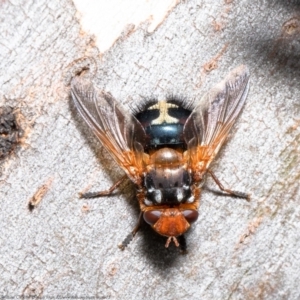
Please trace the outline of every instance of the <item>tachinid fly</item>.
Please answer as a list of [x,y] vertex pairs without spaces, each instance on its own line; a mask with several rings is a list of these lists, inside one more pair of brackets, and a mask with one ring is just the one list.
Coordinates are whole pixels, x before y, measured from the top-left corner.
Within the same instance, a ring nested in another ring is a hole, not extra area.
[[155,103],[151,103],[141,111],[134,114],[127,111],[108,93],[100,90],[92,84],[91,80],[83,76],[77,76],[73,78],[71,86],[72,98],[80,114],[117,163],[125,170],[126,175],[108,190],[96,193],[87,193],[80,196],[84,198],[91,198],[109,194],[116,188],[128,177],[135,185],[141,212],[137,225],[120,246],[123,250],[136,233],[142,221],[146,221],[156,232],[163,236],[167,237],[166,248],[173,241],[177,247],[183,240],[183,235],[197,219],[201,188],[206,173],[210,174],[223,192],[249,200],[248,195],[223,188],[213,172],[209,168],[210,164],[217,154],[243,107],[248,92],[249,72],[247,66],[241,65],[229,73],[226,78],[210,90],[192,109],[183,101],[159,101]]

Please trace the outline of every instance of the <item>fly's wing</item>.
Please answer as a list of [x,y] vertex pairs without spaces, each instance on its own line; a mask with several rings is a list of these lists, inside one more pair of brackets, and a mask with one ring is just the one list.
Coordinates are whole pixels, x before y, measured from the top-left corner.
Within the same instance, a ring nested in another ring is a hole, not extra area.
[[186,158],[189,169],[191,169],[196,179],[199,174],[199,181],[203,174],[220,149],[234,123],[241,111],[245,102],[249,86],[249,71],[246,66],[241,65],[229,73],[226,78],[210,90],[200,101],[190,115],[185,124],[183,132],[187,147]]
[[83,118],[98,138],[114,159],[125,171],[129,177],[134,183],[139,184],[143,173],[145,164],[144,160],[146,156],[143,149],[144,144],[146,137],[144,130],[142,126],[133,115],[128,112],[109,94],[101,91],[95,87],[89,79],[77,76],[72,80],[71,87],[71,95],[76,107]]

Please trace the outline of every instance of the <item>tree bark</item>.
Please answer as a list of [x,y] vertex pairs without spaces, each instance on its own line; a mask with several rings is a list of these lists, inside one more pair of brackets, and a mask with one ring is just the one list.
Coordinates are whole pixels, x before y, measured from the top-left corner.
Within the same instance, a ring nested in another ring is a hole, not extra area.
[[[1,161],[0,193],[1,205],[1,219],[0,297],[71,297],[99,299],[258,299],[299,299],[300,247],[299,139],[300,135],[300,20],[298,1],[216,1],[200,0],[183,1],[176,6],[153,33],[148,33],[146,23],[131,32],[126,31],[110,50],[101,55],[95,46],[94,37],[82,31],[72,1],[19,1],[5,1],[1,3],[0,84],[0,106],[13,108],[21,132],[16,146]],[[65,85],[74,61],[85,56],[92,57],[96,64],[94,83],[111,94],[129,109],[135,109],[147,99],[162,99],[170,94],[195,102],[232,69],[241,64],[247,64],[251,73],[250,91],[243,111],[228,141],[213,164],[213,171],[226,188],[251,193],[251,203],[211,192],[217,188],[209,177],[202,193],[199,218],[187,235],[188,254],[182,256],[175,247],[164,249],[165,240],[145,225],[123,252],[117,246],[133,228],[138,218],[139,210],[133,186],[130,182],[122,184],[112,196],[88,200],[79,199],[78,192],[105,190],[124,175],[78,115],[71,102],[69,87]]]

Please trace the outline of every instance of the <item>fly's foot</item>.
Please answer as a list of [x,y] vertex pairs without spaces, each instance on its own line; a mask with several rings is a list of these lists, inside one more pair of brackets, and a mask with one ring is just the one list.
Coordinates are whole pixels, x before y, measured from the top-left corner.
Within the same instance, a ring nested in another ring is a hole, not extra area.
[[133,240],[134,236],[132,232],[131,233],[127,235],[127,236],[122,243],[121,242],[118,246],[122,251],[126,249],[125,248],[130,244],[130,242]]

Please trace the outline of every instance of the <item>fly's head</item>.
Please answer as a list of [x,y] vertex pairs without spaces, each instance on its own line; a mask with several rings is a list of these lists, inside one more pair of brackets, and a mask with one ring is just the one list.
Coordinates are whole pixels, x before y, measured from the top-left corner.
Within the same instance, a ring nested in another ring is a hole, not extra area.
[[197,219],[198,217],[198,211],[195,209],[186,209],[178,207],[164,208],[157,208],[153,207],[148,210],[144,212],[143,217],[146,222],[159,234],[168,237],[167,241],[165,245],[167,248],[172,240],[178,248],[179,245],[176,237],[183,235]]

